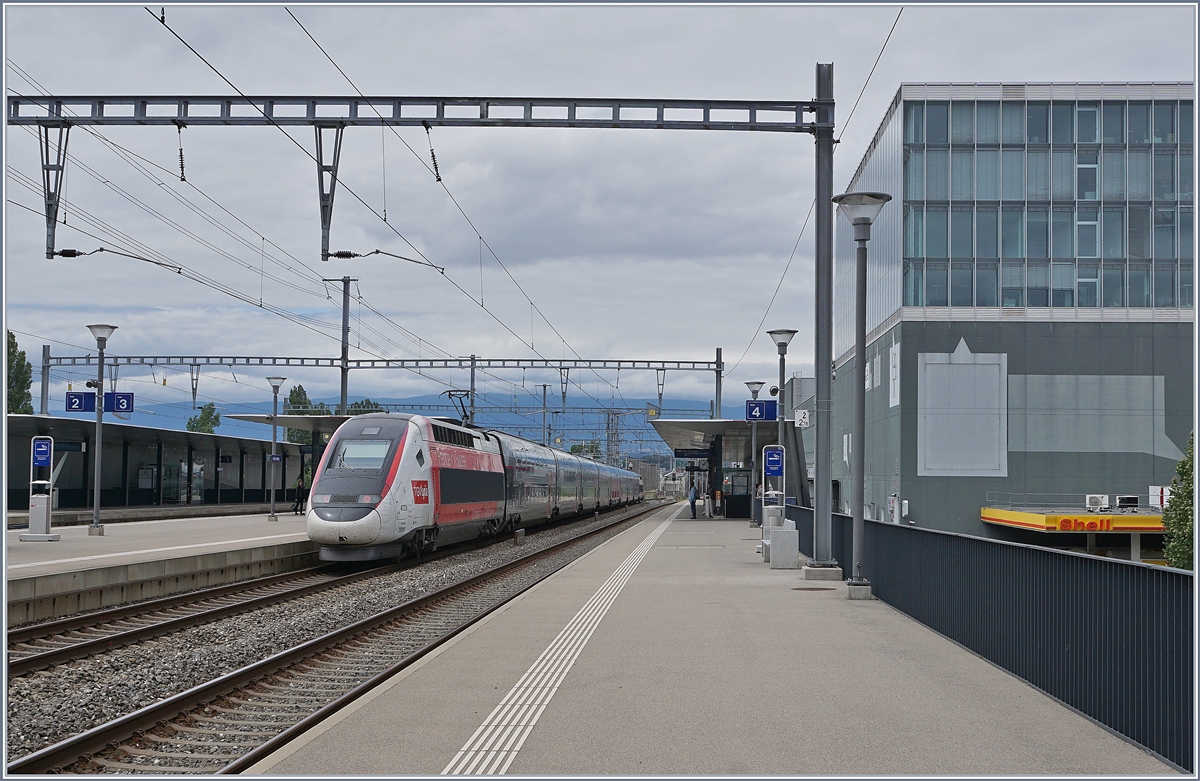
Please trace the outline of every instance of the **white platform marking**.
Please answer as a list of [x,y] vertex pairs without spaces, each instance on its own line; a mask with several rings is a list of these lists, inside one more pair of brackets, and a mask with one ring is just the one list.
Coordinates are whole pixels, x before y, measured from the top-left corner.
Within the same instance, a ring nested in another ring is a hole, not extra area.
[[639,564],[657,540],[682,511],[681,506],[636,548],[568,624],[496,707],[446,767],[441,774],[504,774],[600,622]]
[[227,540],[204,543],[119,552],[45,561],[32,562],[17,564],[9,564],[7,568],[11,570],[21,568],[68,563],[149,553],[154,553],[240,543],[251,542],[289,537],[302,536],[306,532],[296,532],[287,534],[265,536],[235,540]]

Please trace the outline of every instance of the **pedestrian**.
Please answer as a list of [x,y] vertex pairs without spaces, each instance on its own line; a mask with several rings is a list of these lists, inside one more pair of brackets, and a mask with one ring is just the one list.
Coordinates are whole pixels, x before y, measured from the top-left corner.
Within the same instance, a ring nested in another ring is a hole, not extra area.
[[295,486],[295,500],[291,509],[294,514],[300,514],[304,512],[306,501],[306,496],[307,490],[305,486],[303,472],[298,477]]
[[688,499],[690,506],[692,519],[697,519],[696,511],[697,493],[695,485],[693,483],[689,490]]

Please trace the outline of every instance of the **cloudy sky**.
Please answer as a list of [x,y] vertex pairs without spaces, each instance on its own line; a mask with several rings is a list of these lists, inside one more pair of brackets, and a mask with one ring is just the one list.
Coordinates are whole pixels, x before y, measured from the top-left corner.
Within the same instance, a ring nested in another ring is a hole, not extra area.
[[[413,255],[403,236],[446,273],[382,256],[322,263],[314,163],[276,128],[188,128],[182,132],[187,182],[179,182],[179,136],[172,127],[73,130],[58,248],[110,248],[169,260],[209,280],[205,285],[140,261],[109,255],[45,261],[37,140],[27,127],[6,128],[5,317],[37,368],[43,342],[65,356],[95,349],[85,323],[118,324],[109,348],[118,354],[336,356],[340,336],[340,290],[324,287],[320,277],[355,276],[351,357],[453,356],[710,360],[724,348],[727,405],[742,397],[743,381],[776,377],[776,355],[764,329],[797,328],[788,365],[811,376],[813,349],[813,225],[800,232],[813,199],[813,140],[805,134],[573,129],[432,128],[432,141],[445,184],[475,228],[428,171],[429,145],[422,128],[346,130],[339,179],[378,212],[387,211],[387,224],[343,190],[333,210],[332,248]],[[360,90],[369,95],[592,97],[794,100],[813,98],[815,62],[834,62],[838,132],[834,191],[844,189],[900,83],[927,81],[1191,81],[1195,70],[1194,5],[922,6],[873,5],[745,6],[350,6],[290,5],[291,10]],[[140,6],[10,4],[5,7],[6,86],[10,95],[234,94],[232,88]],[[351,95],[355,91],[281,5],[166,6],[167,23],[242,92],[261,95]],[[466,385],[462,372],[426,377],[393,371],[351,373],[350,397],[414,397]],[[228,411],[270,395],[260,372],[212,370],[200,380],[199,396]],[[122,389],[137,392],[139,406],[174,402],[181,417],[192,412],[187,373],[121,374]],[[577,376],[579,403],[654,397],[654,373]],[[531,404],[533,385],[557,376],[520,372],[481,378],[481,391]],[[712,395],[712,374],[673,373],[667,376],[666,396],[705,405]],[[337,396],[336,370],[290,371],[315,396]],[[51,407],[62,409],[66,381],[86,377],[55,371]],[[311,151],[312,130],[297,127],[289,135]],[[867,77],[899,13],[899,20],[870,81]],[[522,289],[484,248],[480,234]],[[759,328],[780,277],[779,296]]]

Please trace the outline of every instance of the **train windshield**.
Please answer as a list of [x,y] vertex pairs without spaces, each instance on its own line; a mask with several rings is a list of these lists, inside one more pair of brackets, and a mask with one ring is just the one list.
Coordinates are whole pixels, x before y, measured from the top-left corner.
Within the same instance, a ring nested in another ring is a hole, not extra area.
[[343,439],[338,442],[335,450],[329,462],[329,468],[336,469],[360,469],[379,470],[384,468],[386,457],[393,443],[392,439],[374,439],[370,440],[356,439]]

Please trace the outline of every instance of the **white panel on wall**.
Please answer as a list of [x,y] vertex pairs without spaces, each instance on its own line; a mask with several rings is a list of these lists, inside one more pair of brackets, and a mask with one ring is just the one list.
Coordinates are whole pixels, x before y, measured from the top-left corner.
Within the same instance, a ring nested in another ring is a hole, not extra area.
[[889,407],[895,407],[899,405],[900,401],[900,344],[897,342],[891,345],[889,349],[889,372],[890,376],[889,391]]
[[918,353],[918,400],[917,474],[923,476],[1007,477],[1008,400],[1007,353],[971,353],[965,341],[961,339],[954,353]]
[[877,352],[873,359],[873,377],[872,388],[878,387],[881,383],[881,378],[882,374],[881,369],[881,362],[882,354]]

